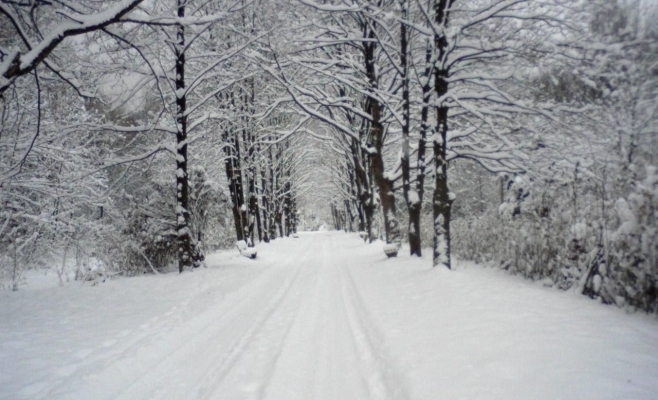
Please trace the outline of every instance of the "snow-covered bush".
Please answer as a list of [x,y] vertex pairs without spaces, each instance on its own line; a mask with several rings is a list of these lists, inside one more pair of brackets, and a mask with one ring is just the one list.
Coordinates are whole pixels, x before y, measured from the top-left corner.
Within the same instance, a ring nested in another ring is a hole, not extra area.
[[175,198],[171,190],[166,190],[167,186],[154,185],[152,192],[147,196],[139,199],[132,196],[128,209],[124,211],[126,226],[122,233],[128,237],[123,241],[126,254],[125,265],[124,269],[133,274],[147,271],[153,268],[160,271],[176,260],[175,207]]
[[646,176],[644,180],[636,184],[631,193],[625,198],[618,199],[615,204],[617,219],[617,226],[609,236],[605,264],[600,264],[597,270],[587,282],[592,294],[602,296],[607,302],[626,303],[632,306],[649,311],[658,312],[658,174],[655,166],[647,167]]
[[[569,186],[548,188],[518,203],[518,182],[509,188],[513,195],[496,210],[492,210],[476,217],[456,219],[454,223],[454,251],[459,257],[480,262],[494,262],[504,269],[534,280],[543,280],[562,289],[574,288],[593,298],[599,298],[606,303],[631,306],[650,312],[658,312],[658,175],[655,167],[648,167],[645,178],[626,197],[613,200],[600,199],[590,186],[577,191],[577,197]],[[571,198],[571,202],[563,200]]]

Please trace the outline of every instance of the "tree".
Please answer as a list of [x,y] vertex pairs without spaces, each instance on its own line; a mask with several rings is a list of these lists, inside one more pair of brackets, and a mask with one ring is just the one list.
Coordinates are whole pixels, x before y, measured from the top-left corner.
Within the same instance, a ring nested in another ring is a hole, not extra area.
[[[652,312],[656,309],[656,270],[651,266],[657,254],[655,235],[645,228],[654,220],[655,158],[656,79],[655,64],[657,58],[655,28],[647,23],[655,13],[655,7],[627,1],[621,2],[588,2],[569,24],[572,29],[564,30],[556,48],[566,50],[563,57],[546,58],[529,74],[530,90],[537,102],[555,105],[552,113],[556,120],[549,124],[535,123],[533,133],[527,136],[527,159],[523,163],[524,175],[505,174],[504,179],[486,184],[483,195],[493,207],[484,208],[478,213],[474,204],[459,196],[460,214],[456,222],[458,255],[479,261],[495,261],[503,268],[563,289],[576,289],[605,303],[628,305]],[[478,178],[453,168],[453,177],[472,194],[476,189],[472,183]]]
[[[385,167],[384,152],[387,135],[388,120],[393,118],[388,105],[390,93],[396,90],[395,75],[387,66],[387,57],[385,51],[375,38],[385,30],[370,16],[369,2],[362,4],[357,1],[338,6],[326,6],[310,1],[301,1],[315,12],[320,12],[325,18],[317,27],[316,40],[309,42],[307,51],[299,51],[300,55],[282,60],[278,54],[273,67],[264,66],[286,88],[291,100],[307,115],[332,126],[340,133],[356,140],[367,154],[369,167],[374,179],[382,209],[387,243],[399,245],[401,240],[394,194],[393,180],[387,173]],[[354,131],[355,125],[364,131],[362,135]],[[384,2],[372,2],[381,7]],[[292,67],[297,69],[291,74]]]
[[154,122],[152,126],[132,128],[132,130],[157,129],[174,134],[176,139],[175,146],[163,146],[175,155],[176,167],[176,233],[178,237],[178,264],[181,272],[188,266],[198,266],[204,257],[191,234],[190,219],[190,188],[188,147],[196,138],[191,136],[213,120],[222,116],[212,110],[211,105],[225,89],[244,78],[236,78],[228,74],[224,75],[222,69],[230,66],[230,61],[255,39],[248,32],[245,37],[227,41],[221,48],[215,39],[221,32],[220,23],[244,10],[244,6],[237,2],[230,1],[218,4],[207,4],[193,9],[192,14],[187,13],[193,3],[179,0],[174,4],[153,5],[148,9],[144,8],[139,16],[134,16],[127,21],[136,25],[139,29],[131,29],[132,25],[121,31],[107,31],[121,44],[126,44],[140,56],[141,62],[137,63],[135,72],[144,81],[143,86],[148,86],[160,94],[162,107],[160,114],[167,117]]
[[535,103],[529,93],[523,90],[524,71],[528,71],[545,55],[556,54],[551,50],[561,38],[554,35],[553,26],[566,28],[560,17],[561,8],[558,3],[537,5],[531,2],[499,0],[465,3],[455,0],[436,0],[429,9],[418,1],[427,28],[415,27],[421,34],[431,34],[433,41],[432,59],[436,110],[436,130],[432,138],[435,179],[433,199],[434,241],[434,265],[442,265],[450,268],[450,255],[451,239],[450,232],[451,210],[455,196],[448,188],[448,163],[457,158],[471,159],[492,172],[521,172],[522,168],[514,161],[519,159],[523,135],[532,133],[538,118],[551,119],[552,105]]
[[[143,0],[123,0],[104,10],[94,13],[94,4],[74,5],[67,3],[59,10],[53,10],[53,5],[48,3],[27,3],[3,2],[0,6],[0,12],[8,24],[13,28],[11,35],[19,41],[13,49],[7,48],[0,48],[0,56],[2,60],[0,67],[0,96],[4,93],[17,78],[28,74],[43,62],[49,70],[56,74],[62,79],[75,86],[74,82],[66,71],[62,71],[53,61],[46,58],[68,37],[79,35],[103,29],[111,25],[128,20],[132,12]],[[42,11],[46,17],[33,18],[34,14]],[[50,33],[44,34],[46,28],[42,25],[52,25]],[[59,15],[59,20],[52,21],[49,15]],[[22,45],[26,50],[24,54],[18,49]]]

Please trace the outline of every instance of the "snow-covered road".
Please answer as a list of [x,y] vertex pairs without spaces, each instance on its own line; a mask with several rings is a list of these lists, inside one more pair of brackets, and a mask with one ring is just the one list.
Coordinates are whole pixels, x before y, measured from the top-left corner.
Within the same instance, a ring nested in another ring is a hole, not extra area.
[[283,239],[259,246],[259,259],[250,261],[231,252],[208,257],[209,268],[189,273],[114,280],[95,287],[78,285],[0,293],[0,399],[14,399],[406,399],[655,399],[658,393],[658,323],[653,316],[627,314],[621,310],[600,305],[581,296],[545,288],[490,269],[461,263],[456,271],[432,270],[429,259],[386,259],[379,244],[366,245],[354,235],[324,232],[300,235],[300,239]]

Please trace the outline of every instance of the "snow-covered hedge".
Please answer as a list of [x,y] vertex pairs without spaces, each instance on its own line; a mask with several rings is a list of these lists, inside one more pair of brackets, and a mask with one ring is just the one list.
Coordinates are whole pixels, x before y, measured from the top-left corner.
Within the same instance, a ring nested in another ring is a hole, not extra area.
[[[592,191],[581,194],[577,205],[566,201],[558,193],[549,191],[524,198],[522,202],[507,201],[497,210],[491,210],[479,217],[456,219],[453,224],[453,253],[462,258],[482,262],[496,262],[501,268],[534,280],[545,280],[562,289],[574,288],[591,297],[601,299],[604,303],[635,307],[653,313],[658,312],[658,175],[656,167],[648,167],[644,179],[638,182],[627,195],[616,199],[602,200],[600,195]],[[514,211],[520,204],[520,214]]]

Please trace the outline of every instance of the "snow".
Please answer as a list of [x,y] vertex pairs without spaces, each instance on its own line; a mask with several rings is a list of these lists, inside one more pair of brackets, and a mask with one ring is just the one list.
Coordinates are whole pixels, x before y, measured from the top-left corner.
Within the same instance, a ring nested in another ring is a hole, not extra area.
[[0,77],[6,81],[7,80],[3,77],[7,70],[8,71],[11,65],[16,59],[20,54],[20,50],[17,48],[12,48],[9,52],[4,58],[2,62],[0,62]]
[[409,203],[412,204],[420,204],[420,200],[418,192],[415,190],[411,189],[408,194],[409,198]]
[[570,232],[573,238],[575,239],[582,240],[587,237],[586,236],[587,232],[587,227],[586,223],[581,222],[577,222],[570,227]]
[[77,22],[71,22],[61,23],[54,28],[53,31],[46,35],[42,41],[36,44],[32,44],[32,49],[21,57],[20,69],[25,69],[32,65],[39,56],[43,55],[52,44],[61,41],[65,36],[70,36],[72,32],[97,29],[105,26],[120,15],[123,15],[137,6],[143,0],[123,0],[101,12],[90,15],[77,16],[73,18]]
[[629,203],[624,199],[618,199],[615,205],[615,209],[619,218],[621,222],[620,226],[617,230],[616,235],[626,235],[631,234],[638,229],[638,223],[636,218],[630,207]]
[[183,273],[110,280],[94,286],[69,283],[62,287],[38,285],[13,292],[0,292],[0,399],[254,399],[385,399],[654,399],[658,389],[658,321],[653,317],[602,305],[583,296],[544,287],[501,272],[466,263],[453,263],[456,271],[431,267],[431,259],[409,258],[405,247],[398,258],[386,259],[381,242],[366,244],[355,234],[321,232],[300,234],[298,239],[280,239],[260,245],[259,260],[248,260],[233,250],[207,256],[207,268]]
[[443,137],[437,132],[438,133],[434,133],[430,138],[430,142],[431,141],[437,144],[443,144]]
[[389,243],[384,245],[383,247],[383,251],[386,253],[392,252],[396,252],[400,249],[401,245],[401,244],[396,242],[394,243]]

